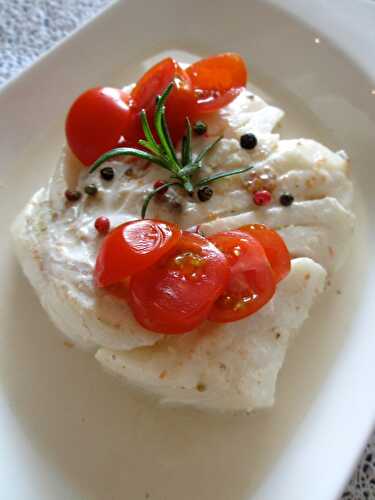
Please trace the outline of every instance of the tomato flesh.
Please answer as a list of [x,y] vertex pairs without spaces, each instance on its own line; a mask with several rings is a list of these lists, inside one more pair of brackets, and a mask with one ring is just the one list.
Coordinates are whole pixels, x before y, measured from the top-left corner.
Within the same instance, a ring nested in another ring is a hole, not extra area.
[[116,147],[133,145],[141,133],[140,125],[129,105],[129,95],[122,90],[109,87],[101,87],[88,90],[79,96],[71,107],[67,116],[65,127],[67,141],[70,148],[78,159],[85,165],[90,165],[100,156],[107,151]]
[[287,276],[291,268],[291,258],[287,247],[281,236],[275,231],[263,225],[257,224],[243,226],[239,229],[255,238],[262,246],[268,259],[274,273],[276,284]]
[[232,53],[223,53],[200,60],[188,67],[186,71],[190,78],[195,93],[197,109],[198,113],[209,113],[217,110],[231,102],[241,91],[246,84],[247,80],[247,71],[245,62],[238,54]]
[[274,275],[262,246],[255,238],[241,231],[228,231],[214,235],[208,239],[224,253],[230,266],[230,274],[228,286],[215,303],[210,312],[208,319],[217,322],[230,322],[239,320],[256,312],[271,299],[275,291],[275,282]]
[[153,264],[176,245],[182,234],[182,232],[177,225],[170,223],[156,220],[146,219],[131,221],[123,224],[117,227],[108,234],[104,239],[101,245],[96,261],[94,276],[96,286],[101,287],[106,287],[117,283]]
[[137,321],[145,328],[152,331],[167,334],[181,334],[192,330],[198,326],[206,319],[213,304],[223,291],[228,283],[229,271],[227,259],[212,243],[198,234],[183,232],[183,235],[171,252],[156,263],[130,278],[128,302]]
[[184,134],[186,116],[193,120],[195,111],[195,98],[190,79],[186,71],[183,70],[173,58],[166,58],[154,66],[143,75],[131,92],[132,106],[135,111],[139,112],[145,108],[151,129],[154,131],[154,117],[156,106],[156,97],[162,94],[172,81],[175,85],[168,97],[165,104],[166,110],[166,120],[171,137],[174,143],[178,142]]

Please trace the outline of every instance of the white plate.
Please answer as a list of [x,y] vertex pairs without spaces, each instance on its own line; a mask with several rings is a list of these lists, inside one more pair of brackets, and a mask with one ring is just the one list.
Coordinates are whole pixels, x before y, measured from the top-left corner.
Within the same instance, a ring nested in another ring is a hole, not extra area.
[[[155,500],[273,500],[331,500],[338,495],[375,419],[374,363],[375,341],[373,321],[375,272],[369,256],[374,254],[374,230],[367,221],[375,213],[374,180],[375,81],[373,28],[375,21],[375,5],[366,2],[334,1],[205,1],[132,0],[117,4],[74,35],[3,89],[0,98],[0,219],[1,223],[0,358],[0,499],[20,500],[135,500],[149,498]],[[285,135],[312,135],[332,147],[343,147],[352,155],[357,191],[359,225],[350,262],[313,313],[313,317],[290,351],[279,381],[275,409],[248,417],[211,416],[184,409],[174,410],[160,408],[147,398],[131,392],[103,373],[91,356],[66,347],[52,327],[12,256],[8,234],[9,223],[35,189],[45,182],[55,163],[63,138],[63,121],[68,105],[79,92],[89,86],[130,81],[145,69],[140,62],[168,50],[205,54],[231,49],[242,53],[249,63],[251,79],[276,103],[287,110]]]

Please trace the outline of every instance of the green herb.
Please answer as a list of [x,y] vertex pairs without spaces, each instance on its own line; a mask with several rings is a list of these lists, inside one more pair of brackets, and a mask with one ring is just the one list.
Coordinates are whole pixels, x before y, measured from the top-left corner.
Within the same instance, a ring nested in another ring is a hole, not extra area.
[[173,88],[174,84],[170,83],[162,95],[158,97],[156,101],[157,105],[154,120],[154,124],[158,140],[154,137],[148,122],[146,111],[142,109],[141,116],[141,122],[145,139],[139,140],[139,144],[144,147],[147,151],[134,148],[116,148],[107,152],[97,159],[90,169],[90,173],[94,172],[101,165],[112,158],[120,156],[133,156],[156,164],[170,172],[170,181],[150,192],[145,198],[142,209],[142,218],[145,218],[148,206],[153,197],[160,191],[170,186],[178,186],[185,190],[188,194],[192,195],[196,189],[223,178],[243,173],[253,168],[252,166],[218,173],[195,182],[193,176],[201,169],[203,160],[222,138],[220,137],[207,146],[194,159],[191,144],[192,128],[188,118],[186,118],[186,132],[182,140],[182,147],[180,160],[172,141],[165,116],[165,102]]

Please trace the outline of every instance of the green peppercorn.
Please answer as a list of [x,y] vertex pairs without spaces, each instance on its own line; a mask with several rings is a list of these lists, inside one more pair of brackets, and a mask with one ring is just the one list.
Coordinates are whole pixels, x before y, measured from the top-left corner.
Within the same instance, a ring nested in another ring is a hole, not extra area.
[[250,149],[254,149],[257,145],[257,139],[255,135],[251,133],[245,133],[247,134],[243,134],[240,138],[240,144],[242,148],[252,150]]
[[294,202],[294,198],[292,194],[288,193],[282,193],[279,199],[281,205],[284,206],[289,206]]
[[193,126],[193,130],[196,135],[202,135],[206,133],[207,131],[207,124],[204,122],[200,120],[196,122],[195,122]]
[[213,190],[209,186],[205,186],[201,188],[199,188],[197,193],[199,200],[203,202],[207,201],[211,198],[213,194]]
[[95,196],[97,194],[98,190],[97,186],[94,184],[90,184],[86,186],[85,186],[84,190],[87,195],[91,196]]
[[103,180],[110,181],[114,178],[114,171],[112,167],[105,167],[100,170],[100,174]]

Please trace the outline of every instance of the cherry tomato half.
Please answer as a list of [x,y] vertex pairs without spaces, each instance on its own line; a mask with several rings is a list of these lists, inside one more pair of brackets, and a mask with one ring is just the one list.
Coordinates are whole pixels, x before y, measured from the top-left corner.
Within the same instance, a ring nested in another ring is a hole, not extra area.
[[172,251],[152,266],[130,278],[128,302],[135,317],[142,326],[152,331],[168,334],[181,334],[192,330],[205,320],[214,302],[221,294],[228,283],[229,267],[225,256],[209,241],[198,234],[183,232],[182,237]]
[[170,223],[156,220],[147,219],[131,221],[123,224],[117,227],[106,236],[101,245],[96,261],[94,276],[96,286],[101,287],[106,287],[119,282],[131,275],[140,271],[153,264],[176,245],[181,236],[182,232],[177,225]]
[[274,273],[275,279],[277,283],[287,276],[291,268],[291,258],[287,247],[281,236],[275,231],[263,225],[257,224],[252,225],[247,225],[240,228],[239,230],[251,235],[261,244],[263,248]]
[[90,165],[100,156],[107,151],[116,147],[134,145],[141,136],[141,126],[140,121],[136,119],[135,113],[129,107],[129,95],[122,90],[109,87],[101,87],[87,90],[75,100],[68,113],[66,120],[65,128],[68,145],[79,160],[85,165]]
[[225,53],[200,60],[188,67],[186,71],[190,78],[196,96],[197,106],[197,112],[202,113],[213,112],[230,103],[240,92],[247,82],[247,71],[245,63],[241,56],[235,53]]
[[146,110],[148,119],[152,130],[156,105],[156,97],[162,94],[170,83],[174,82],[175,86],[169,95],[165,103],[166,109],[166,120],[171,137],[174,143],[178,142],[184,134],[186,116],[193,120],[195,109],[195,98],[190,79],[187,73],[178,64],[173,58],[166,58],[155,65],[143,75],[131,92],[132,106],[136,111]]
[[216,234],[208,239],[224,253],[230,266],[230,275],[228,287],[216,302],[210,312],[208,319],[217,322],[230,322],[239,320],[254,313],[267,303],[272,297],[275,291],[275,282],[274,275],[262,246],[255,238],[241,231],[229,231]]

